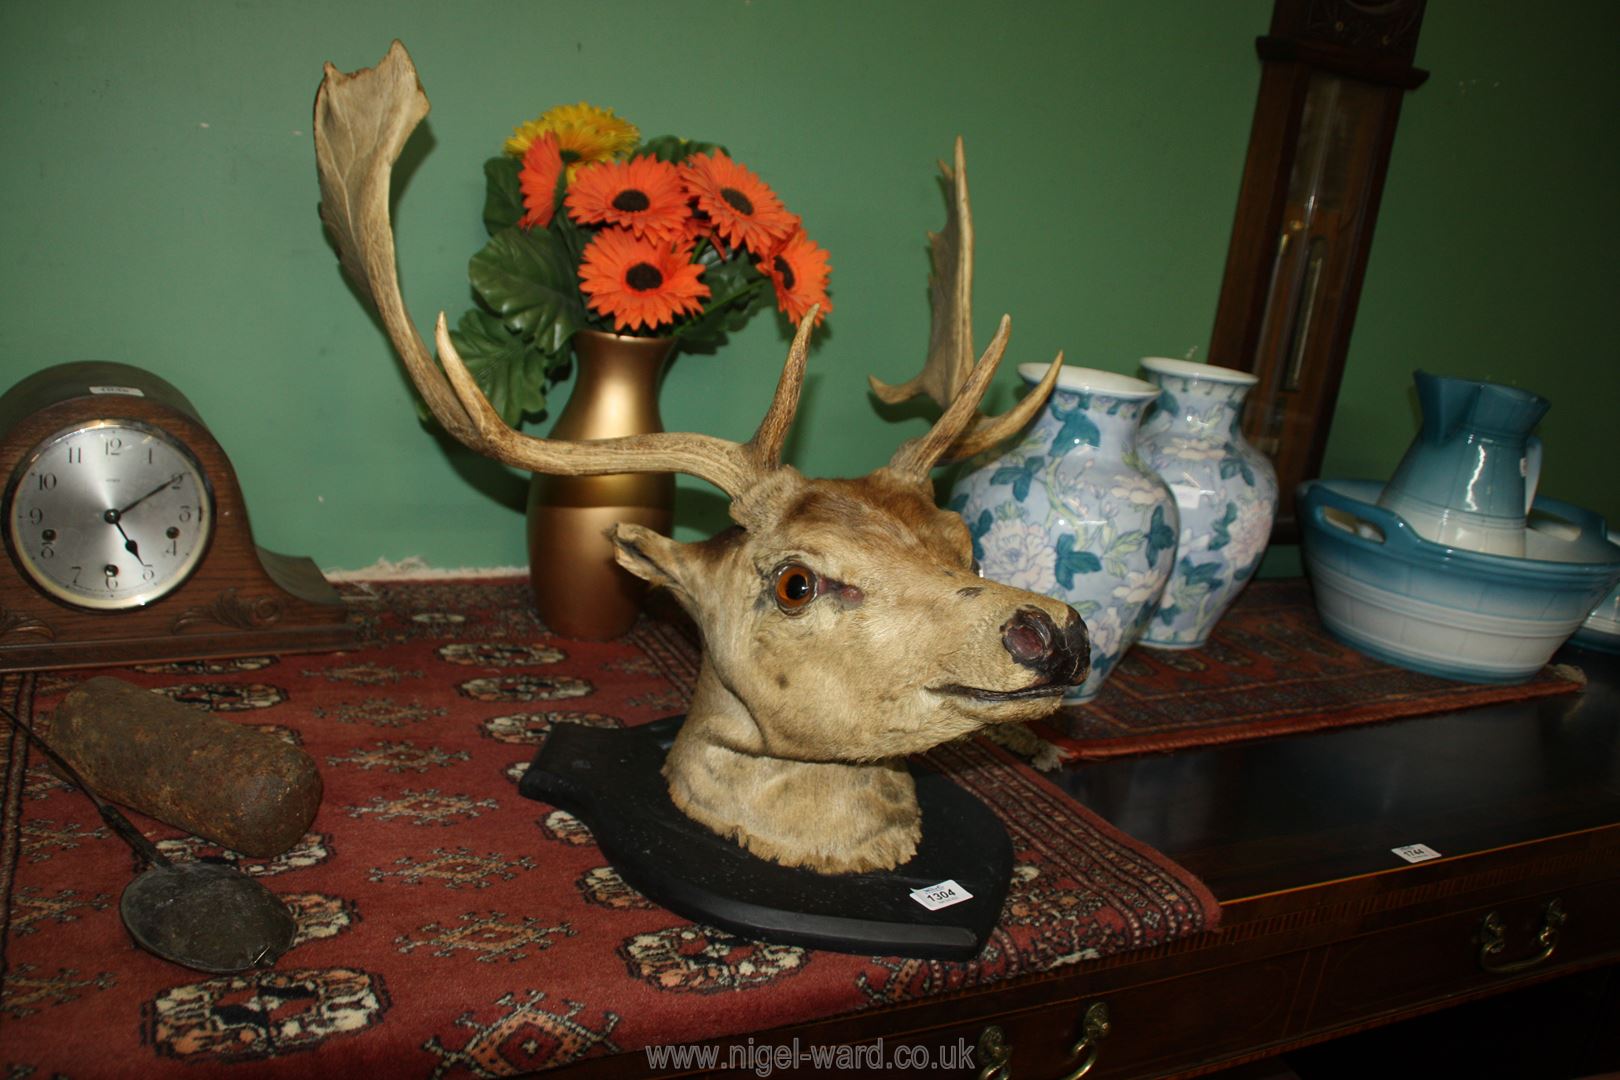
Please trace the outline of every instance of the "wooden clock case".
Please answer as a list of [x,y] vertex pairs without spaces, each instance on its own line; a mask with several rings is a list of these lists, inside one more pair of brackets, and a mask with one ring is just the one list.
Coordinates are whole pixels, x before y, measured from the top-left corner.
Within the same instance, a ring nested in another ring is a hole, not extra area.
[[[118,363],[79,362],[55,366],[25,378],[0,398],[0,483],[8,487],[25,455],[52,434],[88,420],[113,418],[143,422],[168,432],[195,455],[212,489],[215,527],[207,551],[189,578],[168,594],[142,607],[120,611],[95,611],[70,606],[46,595],[22,574],[9,547],[0,562],[0,671],[314,651],[347,647],[357,632],[339,595],[310,559],[268,552],[255,545],[238,480],[229,458],[189,401],[170,383],[141,369]],[[142,396],[90,393],[89,386],[138,387]]]

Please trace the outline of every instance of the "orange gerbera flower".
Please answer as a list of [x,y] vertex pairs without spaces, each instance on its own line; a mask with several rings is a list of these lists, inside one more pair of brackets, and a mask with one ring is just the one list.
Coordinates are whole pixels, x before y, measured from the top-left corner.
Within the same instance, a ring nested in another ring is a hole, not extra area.
[[614,319],[616,330],[653,329],[686,315],[700,313],[710,290],[699,278],[703,267],[690,261],[690,251],[667,243],[655,243],[636,238],[628,229],[608,228],[599,232],[584,251],[580,272],[582,291],[587,295],[589,308]]
[[518,220],[522,228],[547,227],[553,218],[556,207],[556,188],[563,169],[563,162],[555,135],[546,134],[531,141],[525,151],[519,178],[526,213]]
[[658,243],[672,243],[686,238],[686,224],[690,217],[687,201],[676,166],[644,154],[627,163],[604,163],[581,169],[569,189],[565,203],[573,220],[581,224],[611,225],[627,228],[639,238]]
[[790,234],[798,223],[796,216],[787,211],[773,191],[750,170],[734,161],[722,150],[711,154],[699,154],[687,159],[681,170],[682,183],[701,211],[710,220],[712,229],[724,243],[733,247],[743,246],[758,255],[773,250]]
[[778,308],[794,323],[799,322],[813,305],[820,305],[815,322],[818,327],[832,308],[827,291],[827,284],[831,268],[828,262],[828,253],[808,238],[802,229],[796,229],[776,251],[759,261],[758,268],[771,282],[775,290]]

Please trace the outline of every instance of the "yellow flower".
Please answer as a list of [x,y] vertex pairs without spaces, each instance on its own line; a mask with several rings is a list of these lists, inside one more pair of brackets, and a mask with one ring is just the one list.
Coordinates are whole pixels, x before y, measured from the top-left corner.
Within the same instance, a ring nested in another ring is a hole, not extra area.
[[632,124],[616,115],[612,110],[581,103],[552,108],[535,119],[519,125],[505,144],[506,153],[522,158],[535,138],[549,133],[555,135],[570,183],[581,165],[624,158],[640,142],[639,130]]

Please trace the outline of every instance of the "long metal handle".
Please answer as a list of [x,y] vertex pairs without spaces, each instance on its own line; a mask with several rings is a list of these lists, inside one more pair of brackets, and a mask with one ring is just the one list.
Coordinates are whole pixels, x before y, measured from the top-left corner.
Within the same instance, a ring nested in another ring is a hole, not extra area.
[[1510,975],[1528,970],[1548,960],[1553,954],[1558,944],[1560,930],[1568,918],[1559,899],[1554,899],[1544,907],[1541,927],[1535,939],[1540,950],[1533,955],[1513,961],[1501,961],[1497,958],[1507,947],[1507,934],[1505,925],[1499,915],[1493,911],[1486,916],[1481,929],[1479,959],[1480,966],[1486,971],[1495,974]]
[[1085,1011],[1082,1023],[1081,1037],[1070,1050],[1070,1060],[1083,1059],[1076,1069],[1065,1076],[1062,1080],[1078,1080],[1088,1074],[1097,1063],[1101,1047],[1100,1043],[1112,1031],[1108,1007],[1105,1002],[1098,1001],[1091,1004]]

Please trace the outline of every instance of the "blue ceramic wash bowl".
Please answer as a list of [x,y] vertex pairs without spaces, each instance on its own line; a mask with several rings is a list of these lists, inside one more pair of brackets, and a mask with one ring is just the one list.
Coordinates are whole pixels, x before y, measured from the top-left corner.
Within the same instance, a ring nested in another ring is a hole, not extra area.
[[[1620,654],[1620,584],[1597,604],[1571,638],[1571,643],[1589,649]],[[1620,538],[1611,537],[1611,543],[1620,542]]]
[[1514,683],[1533,677],[1620,579],[1620,548],[1608,542],[1606,524],[1600,516],[1557,499],[1537,498],[1526,535],[1526,555],[1522,558],[1458,549],[1423,539],[1398,515],[1377,505],[1382,483],[1362,480],[1313,480],[1301,485],[1297,493],[1305,564],[1323,623],[1336,636],[1369,656],[1413,670],[1469,682]]

